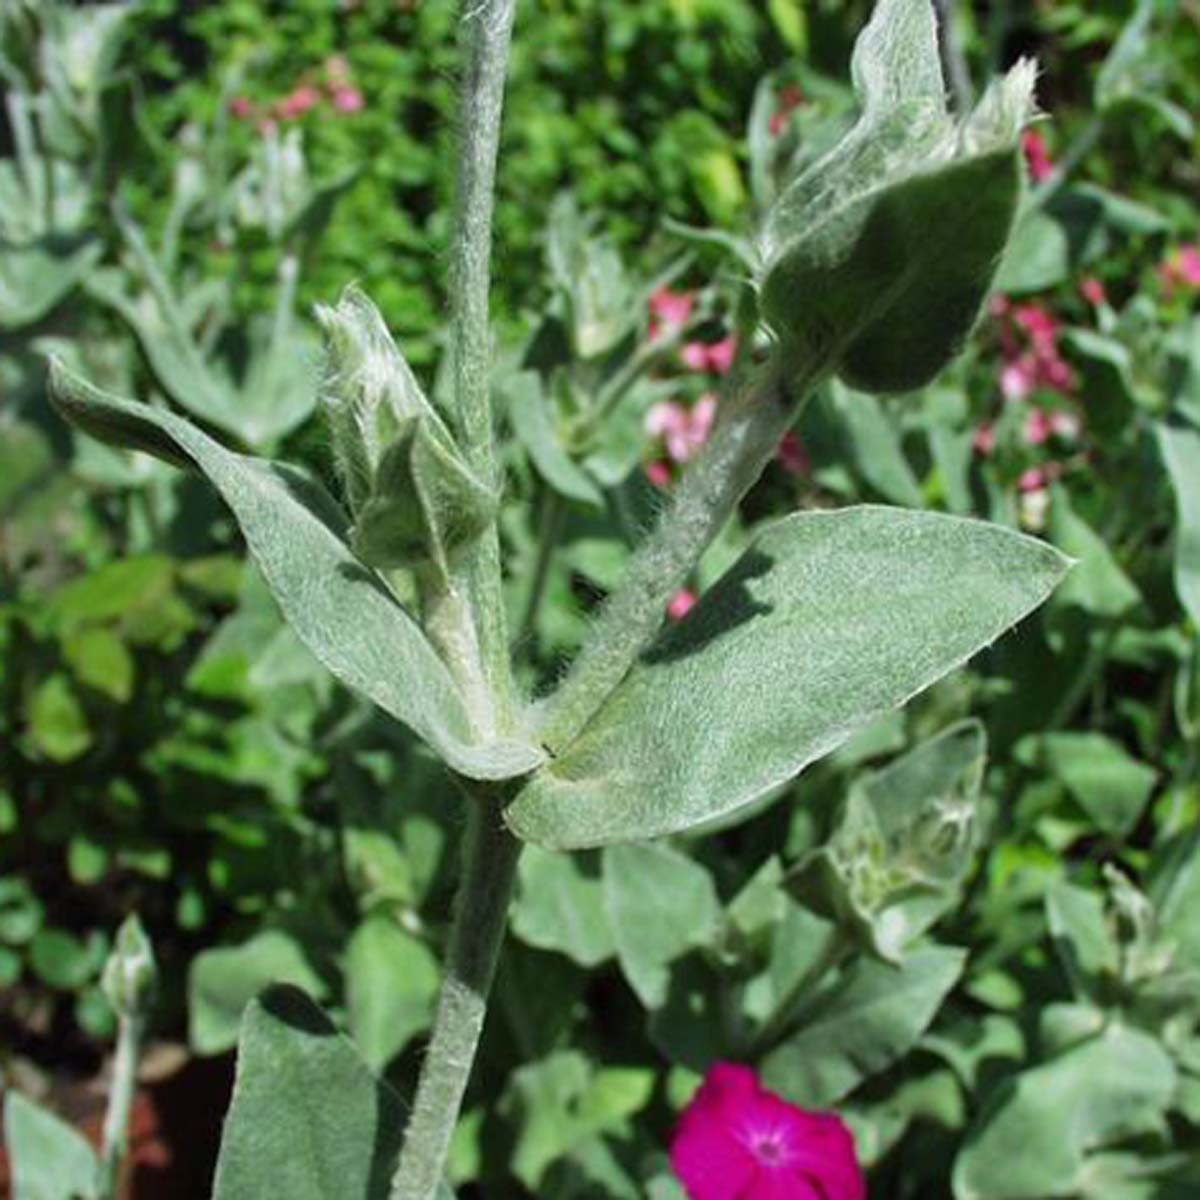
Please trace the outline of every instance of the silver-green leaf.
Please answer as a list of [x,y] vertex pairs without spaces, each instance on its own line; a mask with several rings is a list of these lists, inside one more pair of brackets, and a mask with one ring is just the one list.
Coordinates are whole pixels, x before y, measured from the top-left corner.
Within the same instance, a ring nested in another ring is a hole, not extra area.
[[997,526],[936,514],[864,506],[835,512],[797,514],[770,526],[685,619],[653,643],[574,743],[533,777],[505,812],[511,829],[525,839],[560,849],[660,837],[733,812],[786,781],[876,717],[897,707],[988,645],[1045,599],[1069,564],[1053,547]]
[[84,382],[56,361],[52,367],[53,402],[74,425],[103,440],[142,450],[203,472],[235,514],[250,551],[286,618],[302,642],[342,683],[366,697],[426,740],[449,766],[467,777],[492,779],[516,776],[534,769],[543,755],[531,745],[516,740],[478,741],[450,672],[384,580],[355,556],[347,540],[349,519],[320,485],[288,465],[232,453],[188,422],[165,410],[114,398]]

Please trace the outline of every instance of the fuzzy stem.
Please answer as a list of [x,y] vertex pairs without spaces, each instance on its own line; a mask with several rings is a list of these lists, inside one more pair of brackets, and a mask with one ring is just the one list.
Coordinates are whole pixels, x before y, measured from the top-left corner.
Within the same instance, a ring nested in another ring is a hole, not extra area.
[[961,115],[968,114],[974,101],[974,93],[968,64],[955,28],[954,0],[934,0],[938,21],[938,45],[944,73],[949,83],[955,111]]
[[489,800],[471,799],[464,847],[462,872],[444,976],[430,1042],[422,1070],[399,1162],[391,1184],[390,1200],[434,1200],[443,1176],[446,1157],[481,1034],[487,1001],[503,936],[521,845],[503,826],[497,806]]
[[622,678],[661,625],[667,605],[766,465],[824,369],[823,363],[799,367],[786,355],[778,354],[752,374],[741,389],[734,394],[705,449],[685,475],[658,526],[634,554],[622,585],[609,599],[582,650],[558,691],[548,700],[539,736],[550,751],[558,752],[574,738]]
[[97,1200],[112,1200],[116,1195],[120,1167],[126,1151],[128,1125],[136,1083],[137,1064],[145,1021],[139,1016],[121,1015],[118,1026],[118,1037],[113,1060],[113,1075],[104,1122],[97,1188]]
[[[462,31],[465,68],[460,116],[461,133],[457,198],[451,256],[451,285],[454,320],[452,348],[456,394],[455,422],[467,460],[481,479],[493,481],[497,475],[490,398],[490,355],[489,294],[494,190],[507,62],[516,0],[464,0]],[[451,585],[468,597],[479,652],[479,672],[486,681],[495,703],[488,735],[513,724],[514,699],[502,587],[498,532],[494,524],[454,569]]]

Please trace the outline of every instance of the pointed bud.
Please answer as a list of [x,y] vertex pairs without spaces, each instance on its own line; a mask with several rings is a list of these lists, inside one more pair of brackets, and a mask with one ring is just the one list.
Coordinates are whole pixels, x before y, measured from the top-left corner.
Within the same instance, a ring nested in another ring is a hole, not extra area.
[[130,914],[118,930],[115,945],[102,971],[101,986],[108,1001],[119,1016],[127,1018],[145,1016],[153,1002],[157,989],[158,972],[151,944],[136,914]]

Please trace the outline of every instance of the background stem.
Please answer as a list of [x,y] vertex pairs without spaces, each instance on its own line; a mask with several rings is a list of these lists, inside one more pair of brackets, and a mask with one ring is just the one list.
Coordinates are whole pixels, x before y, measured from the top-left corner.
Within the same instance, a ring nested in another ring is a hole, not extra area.
[[126,1151],[128,1124],[136,1083],[137,1066],[144,1022],[140,1016],[123,1016],[119,1018],[118,1035],[113,1062],[113,1073],[103,1129],[97,1196],[98,1200],[112,1200],[116,1196],[120,1167]]
[[436,1016],[398,1166],[392,1181],[391,1200],[433,1200],[442,1181],[446,1157],[481,1034],[488,996],[503,935],[521,844],[503,827],[498,806],[489,800],[472,799],[469,809],[461,880]]

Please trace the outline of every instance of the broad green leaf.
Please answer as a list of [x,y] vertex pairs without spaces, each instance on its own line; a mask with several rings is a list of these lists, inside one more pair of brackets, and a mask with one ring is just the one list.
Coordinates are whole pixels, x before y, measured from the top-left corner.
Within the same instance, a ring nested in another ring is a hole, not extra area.
[[1021,62],[1006,79],[995,81],[973,114],[960,124],[947,111],[933,7],[927,0],[880,0],[853,53],[852,74],[861,109],[859,122],[833,150],[806,169],[784,190],[768,215],[759,241],[761,306],[765,320],[801,361],[826,363],[849,384],[871,392],[911,390],[929,381],[952,357],[974,322],[1011,229],[1023,183],[1016,139],[1032,108],[1032,65]]
[[1069,277],[1071,270],[1071,249],[1067,232],[1059,221],[1039,209],[1030,209],[1017,221],[994,282],[995,290],[1006,294],[1023,295],[1055,287]]
[[1122,342],[1087,329],[1073,329],[1065,333],[1064,342],[1079,366],[1082,377],[1081,394],[1086,397],[1088,427],[1102,436],[1119,436],[1133,419],[1135,403],[1132,358],[1128,349]]
[[1177,511],[1174,560],[1175,587],[1180,600],[1196,628],[1200,630],[1200,432],[1183,425],[1160,424],[1157,428],[1160,449],[1174,489]]
[[1104,984],[1113,980],[1119,971],[1119,949],[1107,922],[1102,894],[1060,881],[1051,885],[1046,894],[1045,903],[1048,926],[1060,958],[1077,994],[1082,997],[1101,998]]
[[78,681],[119,703],[126,703],[132,695],[135,673],[134,659],[122,640],[108,628],[91,626],[63,639],[63,654]]
[[278,930],[265,930],[238,946],[217,948],[203,951],[193,959],[188,976],[189,1043],[198,1054],[218,1054],[236,1045],[245,1007],[270,984],[285,983],[302,988],[317,999],[323,998],[326,988],[295,939]]
[[542,478],[558,493],[568,498],[596,508],[603,508],[603,497],[595,483],[569,456],[559,440],[538,375],[527,371],[517,375],[505,385],[503,390],[507,403],[506,411],[515,433],[525,448]]
[[103,247],[92,239],[64,241],[49,238],[28,245],[16,246],[0,241],[0,330],[12,330],[33,324],[44,316],[75,287],[100,256]]
[[667,964],[711,939],[721,914],[715,887],[707,870],[687,856],[664,845],[607,846],[603,856],[604,897],[617,954],[623,973],[645,1006],[652,1009],[665,1003],[669,978]]
[[30,698],[27,716],[31,738],[38,751],[53,762],[64,763],[80,757],[92,746],[93,738],[86,715],[66,675],[57,672],[46,677]]
[[213,1191],[214,1200],[260,1200],[272,1196],[296,1200],[386,1200],[405,1120],[399,1098],[384,1082],[374,1077],[351,1043],[304,994],[288,987],[275,987],[250,1004],[242,1024],[235,1087],[222,1138]]
[[683,621],[665,630],[604,704],[577,740],[529,782],[506,811],[506,821],[520,837],[552,847],[581,847],[662,836],[732,812],[785,782],[879,715],[903,703],[989,644],[1044,600],[1067,564],[1053,548],[996,526],[935,514],[864,507],[836,512],[797,514],[771,525]]
[[519,1135],[512,1154],[512,1171],[527,1187],[541,1195],[539,1185],[551,1164],[599,1133],[624,1131],[628,1118],[640,1111],[650,1099],[654,1084],[654,1072],[647,1068],[594,1067],[579,1051],[564,1050],[518,1069],[513,1075],[500,1109],[508,1115],[519,1116]]
[[370,916],[356,929],[346,949],[346,1000],[350,1033],[370,1069],[381,1072],[415,1035],[429,1026],[440,979],[437,961],[425,944],[404,930],[383,911]]
[[802,1024],[762,1061],[763,1082],[797,1104],[819,1108],[837,1103],[863,1081],[885,1069],[910,1050],[931,1023],[945,997],[960,975],[966,958],[964,951],[932,945],[912,951],[898,967],[862,957],[854,962],[832,988],[822,993],[802,1018]]
[[586,968],[595,966],[614,955],[614,941],[604,903],[604,887],[598,873],[586,873],[581,858],[530,847],[522,856],[518,869],[519,889],[511,918],[513,933],[529,945],[560,952]]
[[505,778],[527,772],[538,764],[542,753],[527,743],[510,740],[481,744],[475,739],[463,702],[445,665],[384,581],[354,556],[347,542],[347,518],[321,486],[289,466],[231,453],[186,421],[163,410],[110,397],[72,375],[56,361],[53,368],[54,402],[66,418],[100,439],[144,450],[202,471],[234,511],[249,548],[289,623],[306,646],[336,677],[421,735],[454,770],[473,778]]
[[923,508],[923,498],[919,484],[904,454],[899,434],[880,401],[873,396],[854,392],[834,383],[830,393],[831,404],[842,426],[847,445],[848,457],[858,472],[881,497],[900,506]]
[[1018,758],[1025,763],[1042,767],[1060,780],[1077,802],[1103,831],[1120,836],[1127,834],[1135,825],[1152,793],[1158,776],[1155,769],[1131,757],[1121,745],[1100,734],[1073,732],[1064,732],[1032,737],[1018,745]]
[[1042,1200],[1045,1196],[1076,1196],[1087,1172],[1087,1153],[1117,1139],[1159,1130],[1176,1084],[1175,1067],[1156,1039],[1144,1033],[1112,1023],[1103,1034],[1009,1080],[995,1092],[976,1121],[954,1165],[953,1183],[956,1200]]
[[11,1178],[12,1200],[94,1200],[98,1165],[91,1147],[81,1135],[56,1116],[30,1101],[10,1087],[7,1091],[4,1107],[5,1142]]
[[1164,934],[1175,941],[1179,952],[1179,957],[1196,969],[1200,969],[1200,922],[1195,919],[1200,907],[1200,829],[1189,829],[1173,838],[1156,856],[1149,894],[1157,909]]
[[105,956],[105,947],[101,937],[95,929],[83,940],[71,933],[57,928],[42,928],[34,935],[29,948],[29,962],[35,974],[49,987],[63,991],[77,991],[99,971]]
[[1048,531],[1052,541],[1065,553],[1079,562],[1055,594],[1055,606],[1074,606],[1098,617],[1118,617],[1135,607],[1142,600],[1139,591],[1118,563],[1106,543],[1075,511],[1066,488],[1054,487]]

